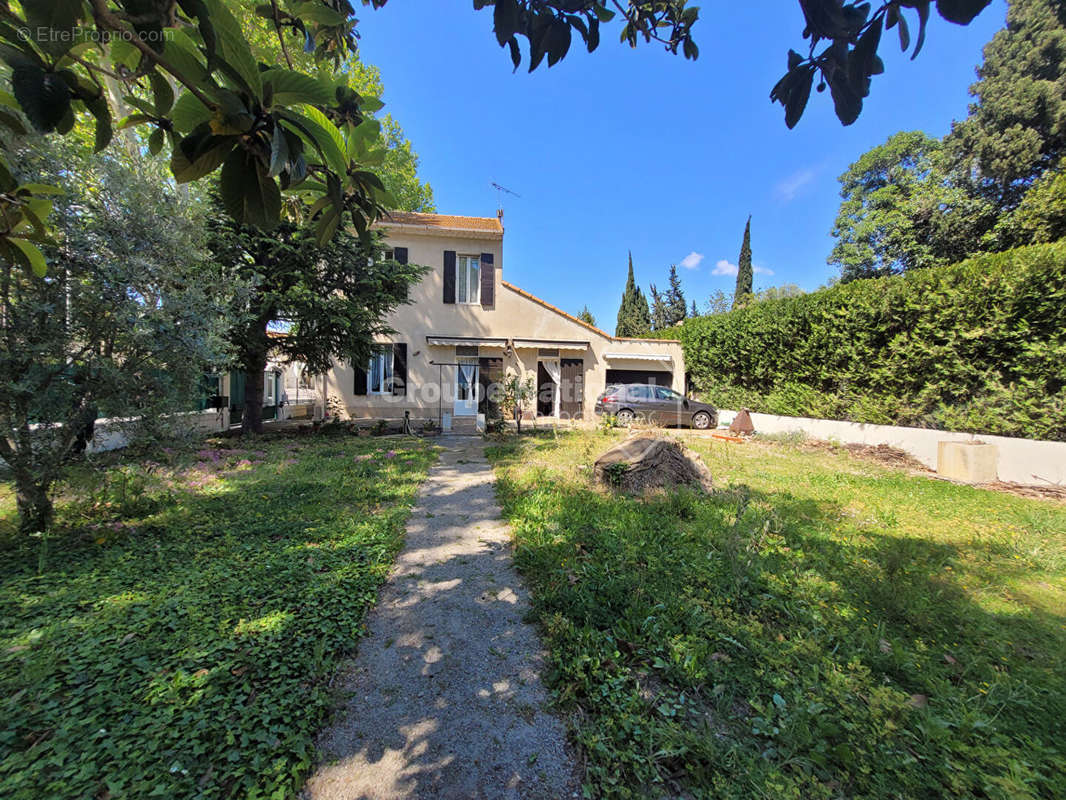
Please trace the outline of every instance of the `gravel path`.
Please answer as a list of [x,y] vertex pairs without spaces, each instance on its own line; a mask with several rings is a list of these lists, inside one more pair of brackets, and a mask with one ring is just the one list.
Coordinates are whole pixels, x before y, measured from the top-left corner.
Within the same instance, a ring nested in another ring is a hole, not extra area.
[[360,643],[358,655],[340,678],[351,695],[332,728],[323,733],[318,744],[324,759],[304,786],[307,800],[383,800],[395,798],[567,798],[579,795],[579,781],[562,723],[546,711],[547,694],[539,679],[544,654],[535,630],[523,621],[529,601],[512,564],[509,529],[501,519],[492,476],[480,438],[448,439],[440,461],[431,470],[407,525],[406,543],[377,606],[368,614],[368,636]]

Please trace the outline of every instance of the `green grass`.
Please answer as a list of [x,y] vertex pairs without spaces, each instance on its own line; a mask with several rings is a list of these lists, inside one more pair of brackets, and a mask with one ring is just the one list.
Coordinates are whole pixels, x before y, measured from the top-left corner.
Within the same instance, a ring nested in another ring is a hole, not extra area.
[[0,797],[10,800],[49,798],[215,798],[292,797],[314,757],[313,738],[334,702],[328,684],[340,658],[351,652],[362,633],[363,619],[402,542],[404,520],[435,450],[429,446],[341,437],[299,437],[193,451],[160,452],[152,463],[119,456],[103,481],[77,472],[59,508],[59,533],[50,541],[44,571],[38,576],[38,549],[16,538],[10,487],[0,488]]
[[511,440],[491,449],[505,513],[514,526],[517,562],[532,590],[535,612],[550,650],[549,683],[569,717],[586,762],[586,793],[593,797],[929,797],[1050,798],[1066,796],[1066,668],[1066,507],[905,474],[839,454],[780,445],[732,444],[693,440],[721,488],[709,496],[685,490],[638,500],[591,489],[589,465],[618,436],[587,432],[551,438]]

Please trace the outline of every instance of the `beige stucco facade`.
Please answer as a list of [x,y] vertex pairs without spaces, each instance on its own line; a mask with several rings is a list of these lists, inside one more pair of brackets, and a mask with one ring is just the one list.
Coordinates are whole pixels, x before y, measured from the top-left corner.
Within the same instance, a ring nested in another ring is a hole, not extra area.
[[[526,411],[539,416],[592,419],[596,397],[605,389],[609,370],[655,373],[655,381],[684,392],[685,372],[681,346],[677,341],[618,339],[525,292],[507,281],[502,225],[498,219],[405,214],[382,224],[391,247],[406,248],[408,261],[430,268],[423,280],[410,291],[410,302],[393,312],[387,323],[396,333],[379,341],[406,345],[406,387],[402,394],[369,394],[361,387],[366,378],[348,364],[340,363],[324,378],[323,397],[338,396],[354,417],[399,418],[408,410],[414,419],[477,415],[469,400],[457,399],[460,359],[485,370],[485,359],[491,359],[495,373],[533,377],[543,401],[538,412],[536,399]],[[492,305],[444,301],[446,251],[459,256],[491,255],[494,269]],[[566,360],[566,381],[561,377],[559,365]]]

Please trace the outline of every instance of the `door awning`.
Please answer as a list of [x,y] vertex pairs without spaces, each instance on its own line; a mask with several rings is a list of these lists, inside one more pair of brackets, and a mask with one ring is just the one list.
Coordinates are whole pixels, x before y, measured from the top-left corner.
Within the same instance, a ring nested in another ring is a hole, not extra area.
[[433,346],[474,346],[497,347],[505,347],[507,343],[507,339],[503,338],[490,338],[447,336],[439,336],[427,335],[426,340],[428,345]]
[[588,349],[590,343],[586,341],[562,340],[523,338],[515,338],[512,343],[516,349],[548,348],[563,351],[584,351]]
[[651,361],[663,363],[672,363],[672,356],[665,354],[635,353],[606,353],[603,357],[607,360],[630,360]]

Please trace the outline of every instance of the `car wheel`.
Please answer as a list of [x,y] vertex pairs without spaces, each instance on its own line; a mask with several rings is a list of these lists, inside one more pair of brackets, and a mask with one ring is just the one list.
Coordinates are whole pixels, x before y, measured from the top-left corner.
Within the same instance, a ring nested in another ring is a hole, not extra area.
[[693,425],[696,429],[705,430],[711,427],[711,416],[706,412],[702,411],[696,413],[693,417]]
[[629,409],[622,409],[616,415],[619,425],[627,427],[632,425],[635,419],[635,415],[633,411]]

